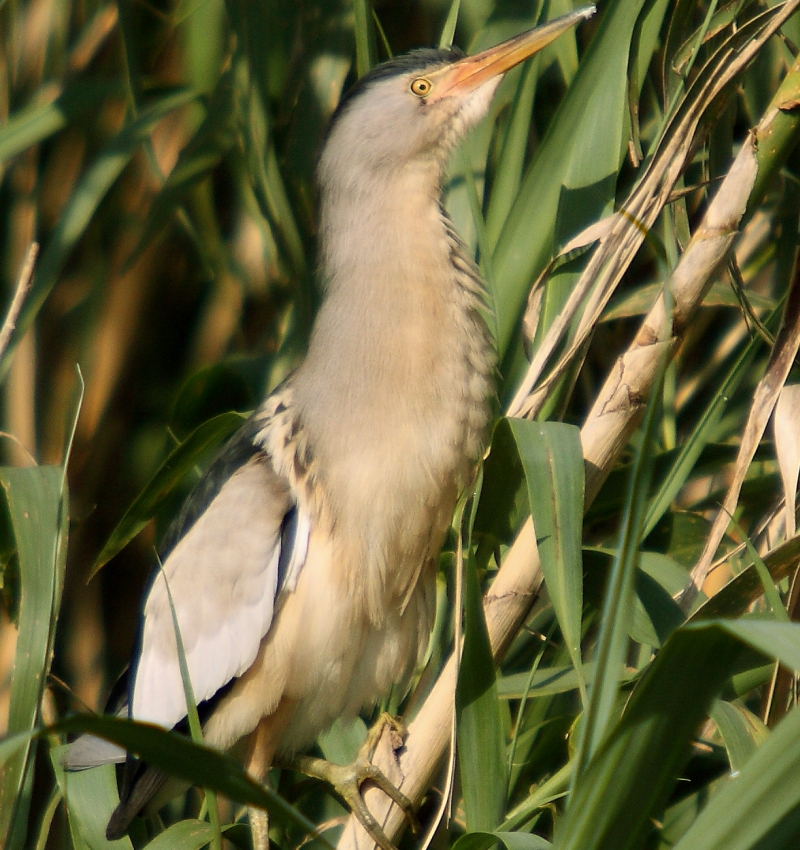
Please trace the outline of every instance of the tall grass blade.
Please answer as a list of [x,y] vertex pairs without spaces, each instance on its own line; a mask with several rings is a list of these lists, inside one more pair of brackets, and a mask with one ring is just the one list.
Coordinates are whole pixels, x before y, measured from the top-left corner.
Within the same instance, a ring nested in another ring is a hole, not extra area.
[[728,754],[732,775],[739,773],[747,761],[757,749],[769,736],[769,731],[760,719],[739,704],[719,699],[711,707],[709,715],[716,725]]
[[[62,499],[62,470],[57,466],[0,469],[0,485],[3,489],[16,540],[20,579],[19,625],[9,707],[8,734],[23,733],[34,729],[38,721],[41,701],[51,660],[55,625],[63,582],[64,559],[65,514]],[[32,768],[32,749],[26,745],[0,766],[0,837],[9,849],[20,845],[24,839],[29,803],[30,784],[26,784],[26,775]],[[17,827],[12,842],[6,843],[16,822]]]
[[506,773],[505,768],[505,743],[498,697],[494,662],[481,603],[481,595],[474,559],[470,559],[464,571],[464,639],[456,695],[458,754],[467,827],[469,831],[491,831],[501,823],[505,806]]
[[617,173],[621,161],[627,101],[627,72],[630,41],[644,0],[617,0],[604,6],[596,33],[532,163],[525,176],[518,196],[499,237],[493,259],[496,278],[496,301],[503,307],[498,319],[498,341],[501,357],[505,356],[520,315],[529,287],[559,242],[565,241],[588,224],[608,213],[613,202]]
[[[142,112],[140,117],[122,130],[103,153],[99,155],[77,185],[69,200],[55,229],[44,248],[39,260],[31,293],[18,322],[14,342],[18,341],[34,320],[54,286],[76,244],[84,233],[102,200],[132,157],[135,149],[146,139],[156,123],[169,113],[191,102],[197,96],[192,92],[182,90],[164,96]],[[0,378],[6,374],[14,348],[13,343],[0,360]]]
[[556,613],[563,637],[577,675],[582,702],[586,704],[586,692],[581,653],[581,627],[583,611],[583,569],[581,553],[582,525],[584,502],[584,468],[579,429],[568,424],[530,422],[526,420],[509,419],[510,426],[516,440],[525,473],[530,504],[546,585]]
[[376,52],[374,30],[372,24],[372,7],[371,0],[354,0],[353,7],[355,21],[354,28],[356,51],[356,70],[359,78],[365,75],[376,63]]
[[106,839],[105,833],[108,822],[119,801],[115,766],[110,764],[83,771],[64,771],[60,763],[65,747],[56,747],[50,753],[59,786],[63,791],[69,822],[69,828],[75,850],[109,850],[132,850],[133,844],[128,836],[113,842]]
[[452,46],[459,14],[461,4],[461,0],[452,0],[439,40],[439,48],[448,48]]
[[740,642],[718,625],[680,629],[670,637],[631,696],[621,719],[605,738],[574,786],[565,816],[557,827],[554,846],[558,850],[629,850],[640,847],[650,827],[650,818],[657,818],[688,755],[690,740],[743,650]]
[[651,449],[656,417],[658,391],[662,383],[666,362],[662,360],[662,368],[649,404],[642,430],[641,442],[637,448],[632,468],[619,532],[618,547],[604,596],[594,673],[588,707],[584,717],[576,758],[575,782],[583,782],[582,772],[600,746],[612,722],[628,645],[640,539],[646,501],[652,474],[652,454]]

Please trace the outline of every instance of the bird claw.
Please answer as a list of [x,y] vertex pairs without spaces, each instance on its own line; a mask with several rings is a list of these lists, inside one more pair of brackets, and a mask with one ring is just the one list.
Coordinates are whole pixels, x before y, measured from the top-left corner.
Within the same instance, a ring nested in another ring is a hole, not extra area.
[[361,789],[362,784],[369,781],[382,790],[403,812],[414,834],[418,833],[420,828],[410,800],[386,776],[380,768],[371,761],[381,736],[387,727],[397,736],[397,750],[405,736],[405,729],[396,719],[384,713],[376,724],[371,728],[354,761],[348,765],[339,765],[320,759],[308,756],[301,756],[294,759],[292,766],[307,775],[325,781],[342,797],[369,835],[382,850],[397,850],[366,805]]

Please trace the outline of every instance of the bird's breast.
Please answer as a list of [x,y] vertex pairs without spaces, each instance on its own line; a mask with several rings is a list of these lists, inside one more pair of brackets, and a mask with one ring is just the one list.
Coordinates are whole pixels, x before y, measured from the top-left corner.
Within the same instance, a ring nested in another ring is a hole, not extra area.
[[405,604],[414,586],[436,556],[461,491],[469,484],[483,449],[493,389],[494,352],[482,315],[482,285],[476,269],[464,255],[460,242],[434,199],[438,191],[393,192],[359,207],[361,231],[357,240],[338,230],[353,218],[350,200],[323,215],[323,273],[327,290],[312,334],[308,356],[294,378],[296,406],[315,471],[314,476],[334,536],[347,555],[341,559],[352,587],[363,593],[373,621],[380,622],[390,607]]
[[415,583],[427,572],[432,581],[432,565],[451,519],[458,496],[470,482],[483,449],[490,413],[492,356],[454,316],[444,314],[431,335],[429,324],[405,322],[392,330],[393,342],[376,351],[364,345],[359,363],[329,381],[313,409],[305,408],[304,420],[327,513],[352,587],[363,592],[373,620],[382,621],[389,607],[406,604]]

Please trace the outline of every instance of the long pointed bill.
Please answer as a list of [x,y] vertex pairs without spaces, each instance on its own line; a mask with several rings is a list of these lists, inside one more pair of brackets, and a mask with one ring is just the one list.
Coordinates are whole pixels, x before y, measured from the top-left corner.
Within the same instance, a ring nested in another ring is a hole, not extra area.
[[595,13],[595,7],[591,5],[555,19],[472,56],[465,57],[454,64],[428,75],[432,88],[428,101],[434,101],[445,97],[465,95],[481,86],[485,82],[502,74],[542,49],[566,31]]

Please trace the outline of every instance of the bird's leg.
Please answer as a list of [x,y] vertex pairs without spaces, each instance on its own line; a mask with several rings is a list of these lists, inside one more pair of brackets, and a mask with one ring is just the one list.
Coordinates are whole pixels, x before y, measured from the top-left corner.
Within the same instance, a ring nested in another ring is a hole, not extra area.
[[384,730],[388,727],[398,739],[397,750],[405,736],[405,730],[398,720],[384,713],[370,730],[355,759],[351,764],[342,766],[320,759],[308,756],[299,756],[292,761],[291,766],[304,774],[327,782],[344,800],[370,836],[382,850],[395,850],[395,848],[365,804],[361,789],[362,783],[369,781],[376,785],[402,809],[414,833],[419,830],[419,824],[414,814],[411,802],[385,775],[371,760]]
[[[275,727],[282,728],[276,721],[276,717],[272,716],[263,719],[256,728],[249,739],[246,760],[247,771],[261,782],[265,781],[274,755],[274,747]],[[268,814],[264,809],[248,806],[247,810],[250,826],[253,850],[269,850],[269,823]],[[278,721],[286,711],[278,713]]]

